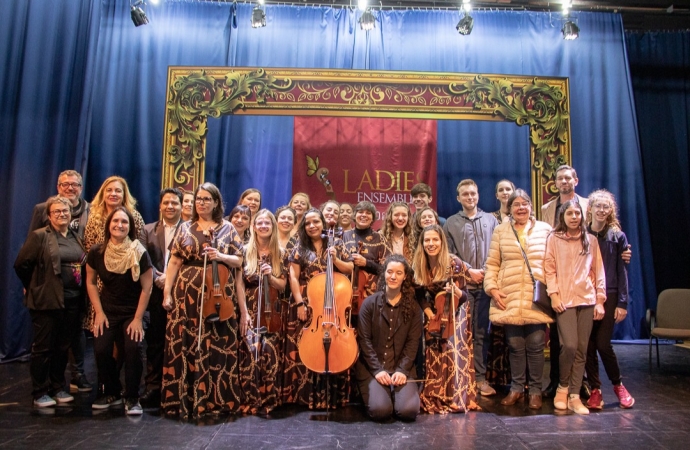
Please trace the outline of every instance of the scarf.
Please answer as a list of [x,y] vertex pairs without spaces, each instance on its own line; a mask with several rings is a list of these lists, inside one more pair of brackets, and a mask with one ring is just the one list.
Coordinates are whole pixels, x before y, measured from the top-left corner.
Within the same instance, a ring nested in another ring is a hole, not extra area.
[[138,281],[140,276],[140,268],[139,261],[146,248],[137,240],[132,241],[127,236],[121,244],[116,244],[111,241],[108,241],[104,255],[104,261],[106,269],[111,272],[120,274],[124,274],[127,270],[131,268],[133,281]]

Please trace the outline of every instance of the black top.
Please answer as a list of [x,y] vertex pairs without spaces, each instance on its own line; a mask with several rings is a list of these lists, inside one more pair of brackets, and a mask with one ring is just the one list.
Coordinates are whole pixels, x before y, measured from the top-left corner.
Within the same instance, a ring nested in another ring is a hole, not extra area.
[[620,255],[628,248],[628,243],[626,235],[620,230],[616,231],[608,226],[599,232],[592,231],[591,224],[588,228],[588,232],[597,237],[605,272],[607,294],[618,294],[618,303],[617,307],[627,309],[629,297],[628,287],[627,266]]
[[64,237],[60,232],[56,233],[61,267],[61,277],[64,288],[64,294],[65,298],[73,298],[82,296],[82,286],[83,266],[86,256],[82,247],[73,233],[68,233]]
[[[141,291],[141,285],[140,280],[135,282],[132,278],[132,273],[130,268],[123,274],[118,274],[108,271],[105,266],[104,259],[104,255],[100,250],[103,244],[97,244],[92,247],[88,254],[87,263],[90,267],[96,271],[103,284],[100,297],[103,310],[106,314],[123,315],[133,315],[136,311],[138,304]],[[141,275],[151,268],[151,263],[147,252],[143,252],[139,262]]]

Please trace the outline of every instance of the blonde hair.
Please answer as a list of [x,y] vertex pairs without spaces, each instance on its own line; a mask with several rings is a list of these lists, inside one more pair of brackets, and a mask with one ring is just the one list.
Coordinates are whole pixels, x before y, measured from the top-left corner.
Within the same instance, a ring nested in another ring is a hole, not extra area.
[[618,210],[617,201],[616,203],[615,197],[612,193],[605,189],[600,189],[592,192],[588,198],[588,209],[586,213],[586,224],[590,226],[593,220],[592,213],[593,205],[597,199],[603,199],[611,204],[611,212],[606,220],[606,225],[615,231],[621,231],[621,226],[617,216]]
[[105,190],[108,185],[113,182],[119,182],[123,188],[123,197],[122,204],[133,216],[136,209],[137,201],[131,194],[126,181],[123,177],[114,175],[107,178],[102,184],[91,203],[90,214],[91,214],[97,217],[105,218],[107,215],[107,210],[105,202]]
[[255,231],[256,221],[261,217],[268,217],[271,223],[271,235],[269,240],[270,260],[270,264],[272,268],[272,274],[277,277],[281,277],[281,267],[282,263],[281,252],[279,244],[277,228],[277,222],[274,215],[267,209],[262,209],[255,215],[254,223],[250,228],[250,236],[247,244],[245,248],[245,265],[247,275],[251,276],[259,273],[260,263],[258,243],[258,237]]
[[[414,280],[417,285],[427,286],[435,282],[440,282],[447,281],[448,277],[448,270],[451,259],[446,238],[442,228],[438,225],[428,225],[421,233],[414,254],[412,261],[412,267],[414,274]],[[435,267],[431,267],[424,246],[424,238],[425,234],[432,231],[437,232],[441,241],[441,246]]]
[[287,205],[292,207],[292,203],[296,197],[302,197],[306,200],[307,204],[306,210],[311,209],[312,207],[310,201],[309,195],[305,193],[301,192],[298,192],[293,195],[290,200],[288,204]]

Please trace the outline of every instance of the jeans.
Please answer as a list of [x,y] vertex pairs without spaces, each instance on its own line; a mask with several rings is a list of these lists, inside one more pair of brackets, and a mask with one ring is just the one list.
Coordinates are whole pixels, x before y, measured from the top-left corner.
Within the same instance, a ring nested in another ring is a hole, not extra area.
[[106,315],[109,323],[109,327],[105,327],[102,335],[94,338],[94,350],[98,372],[99,381],[104,385],[103,395],[120,395],[122,388],[119,375],[118,365],[113,355],[113,348],[116,340],[118,344],[118,351],[123,351],[124,355],[117,355],[124,360],[125,370],[125,398],[138,398],[140,381],[143,370],[143,362],[141,356],[141,343],[132,340],[126,331],[134,316],[123,316]]
[[509,348],[509,357],[512,381],[511,391],[523,393],[527,378],[526,372],[529,368],[529,395],[541,395],[542,380],[545,361],[544,355],[545,341],[545,324],[521,325],[504,325],[507,343]]
[[597,351],[601,357],[607,376],[614,386],[621,384],[621,377],[619,365],[611,343],[611,340],[615,324],[615,311],[618,304],[618,294],[608,294],[608,297],[604,305],[605,309],[605,315],[603,319],[599,321],[594,321],[588,345],[585,369],[592,389],[601,389],[601,382],[599,376],[599,368]]
[[474,364],[476,380],[478,385],[486,379],[487,362],[487,353],[490,345],[489,320],[490,296],[485,293],[483,289],[468,290],[468,297],[471,313],[474,353]]

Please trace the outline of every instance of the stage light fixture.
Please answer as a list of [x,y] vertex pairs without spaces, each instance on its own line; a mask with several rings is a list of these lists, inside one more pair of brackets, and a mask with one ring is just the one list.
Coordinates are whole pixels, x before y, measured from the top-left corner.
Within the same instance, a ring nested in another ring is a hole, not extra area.
[[358,0],[358,9],[365,12],[368,6],[368,0]]
[[141,6],[145,4],[143,0],[140,0],[131,5],[131,18],[135,26],[138,27],[149,23],[149,20]]
[[252,12],[251,24],[253,28],[258,28],[266,26],[266,19],[265,12],[259,7],[261,6],[256,6]]
[[460,35],[468,35],[472,32],[473,28],[473,24],[474,20],[469,13],[465,13],[464,17],[460,20],[456,26],[456,29]]
[[574,40],[578,38],[580,30],[578,26],[572,21],[568,19],[564,24],[561,31],[563,35],[563,39],[568,40]]
[[472,0],[463,0],[463,8],[466,13],[470,13],[471,9],[472,9],[470,1]]
[[372,13],[370,9],[367,9],[361,16],[359,20],[360,26],[362,30],[367,31],[371,30],[375,28],[375,18]]

